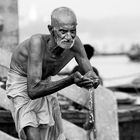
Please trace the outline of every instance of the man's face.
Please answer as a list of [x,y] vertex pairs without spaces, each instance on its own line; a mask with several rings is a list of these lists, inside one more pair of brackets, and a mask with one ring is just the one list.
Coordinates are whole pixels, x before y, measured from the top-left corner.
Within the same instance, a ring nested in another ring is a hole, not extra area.
[[60,25],[62,26],[53,27],[53,35],[56,42],[58,46],[64,49],[68,49],[72,47],[74,43],[76,35],[76,25]]

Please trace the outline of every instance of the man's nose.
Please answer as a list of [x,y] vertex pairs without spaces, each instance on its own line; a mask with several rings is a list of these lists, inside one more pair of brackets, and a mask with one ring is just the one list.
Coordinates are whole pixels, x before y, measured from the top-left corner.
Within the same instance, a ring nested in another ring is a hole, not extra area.
[[70,31],[69,33],[68,31],[65,37],[67,40],[71,40],[72,38]]

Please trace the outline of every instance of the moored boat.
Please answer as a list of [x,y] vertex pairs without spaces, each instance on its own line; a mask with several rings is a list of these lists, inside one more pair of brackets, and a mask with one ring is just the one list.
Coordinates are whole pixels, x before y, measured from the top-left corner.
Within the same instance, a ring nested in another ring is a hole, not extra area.
[[136,61],[140,61],[140,45],[136,44],[137,45],[133,45],[127,53],[127,56],[131,59],[129,60]]

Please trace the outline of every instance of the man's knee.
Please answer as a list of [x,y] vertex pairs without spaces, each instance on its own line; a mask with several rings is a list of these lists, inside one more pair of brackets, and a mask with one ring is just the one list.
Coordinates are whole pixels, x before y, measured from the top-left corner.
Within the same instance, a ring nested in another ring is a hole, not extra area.
[[24,128],[25,133],[27,138],[27,140],[41,140],[41,137],[39,132],[39,128],[37,128],[30,126],[28,126]]

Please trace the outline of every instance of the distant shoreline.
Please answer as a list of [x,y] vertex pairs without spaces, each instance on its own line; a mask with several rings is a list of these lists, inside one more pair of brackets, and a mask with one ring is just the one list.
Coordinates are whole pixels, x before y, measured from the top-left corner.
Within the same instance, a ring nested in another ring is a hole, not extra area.
[[107,56],[120,55],[127,55],[127,53],[98,53],[94,55],[97,56]]

